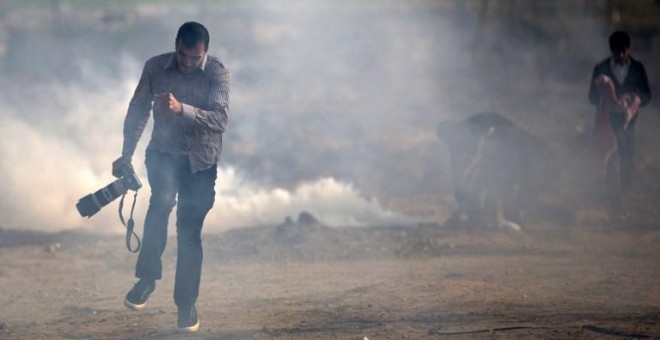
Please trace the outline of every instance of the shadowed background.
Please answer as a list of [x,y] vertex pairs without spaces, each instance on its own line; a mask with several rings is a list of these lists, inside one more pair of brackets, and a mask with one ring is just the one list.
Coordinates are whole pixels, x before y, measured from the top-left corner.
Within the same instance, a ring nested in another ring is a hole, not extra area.
[[[188,19],[203,22],[211,33],[210,53],[220,58],[232,72],[231,113],[218,182],[216,204],[205,225],[206,231],[220,231],[237,227],[278,223],[305,210],[332,226],[350,226],[444,221],[453,205],[447,152],[435,134],[437,123],[484,111],[498,111],[546,141],[563,163],[562,181],[548,195],[582,210],[590,208],[600,193],[593,174],[584,165],[583,139],[590,129],[594,109],[587,103],[586,94],[593,64],[608,55],[607,37],[613,28],[627,28],[633,35],[633,56],[645,62],[654,94],[658,92],[658,40],[653,22],[660,10],[656,1],[549,2],[545,1],[258,1],[195,1],[179,4],[173,1],[4,1],[0,2],[0,108],[0,177],[4,181],[0,198],[0,227],[23,229],[57,230],[78,228],[121,232],[115,201],[87,222],[74,210],[77,199],[111,182],[110,164],[121,152],[123,118],[143,64],[148,57],[173,50],[176,29]],[[657,106],[642,109],[638,129],[640,172],[637,191],[649,206],[658,201],[656,142]],[[150,134],[146,130],[133,162],[144,183],[143,153]],[[147,206],[148,189],[141,189],[135,218],[140,226]]]

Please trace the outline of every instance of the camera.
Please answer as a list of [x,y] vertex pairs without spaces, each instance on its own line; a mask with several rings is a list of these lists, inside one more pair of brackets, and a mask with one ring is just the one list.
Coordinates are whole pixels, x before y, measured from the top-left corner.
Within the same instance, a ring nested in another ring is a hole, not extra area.
[[98,212],[102,208],[120,196],[124,195],[129,190],[137,191],[142,185],[133,168],[129,163],[120,170],[121,175],[119,179],[100,189],[94,193],[81,198],[75,206],[82,217],[90,217]]

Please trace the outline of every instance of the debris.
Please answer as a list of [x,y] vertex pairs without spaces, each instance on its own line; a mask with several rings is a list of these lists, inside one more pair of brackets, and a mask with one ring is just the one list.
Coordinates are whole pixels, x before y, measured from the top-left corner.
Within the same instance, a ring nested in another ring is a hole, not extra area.
[[309,212],[304,211],[299,214],[299,215],[297,223],[300,225],[311,225],[320,224],[319,220]]
[[61,245],[59,242],[55,242],[48,245],[45,250],[50,253],[53,254],[54,254],[59,250],[61,249]]
[[276,227],[275,235],[278,241],[291,244],[294,243],[300,243],[304,241],[306,237],[305,236],[311,232],[319,231],[321,229],[325,227],[318,219],[309,212],[304,211],[299,214],[297,221],[294,222],[290,216],[286,217],[283,223]]

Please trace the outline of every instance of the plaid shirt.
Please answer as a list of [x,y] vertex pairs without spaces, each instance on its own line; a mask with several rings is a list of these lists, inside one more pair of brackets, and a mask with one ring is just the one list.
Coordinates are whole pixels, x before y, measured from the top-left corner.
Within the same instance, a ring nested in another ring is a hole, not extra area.
[[[146,63],[139,82],[129,105],[123,129],[124,139],[122,155],[128,159],[132,158],[134,151],[148,121],[150,112],[153,108],[154,127],[148,148],[176,155],[188,155],[192,172],[208,169],[218,163],[222,148],[222,135],[227,126],[229,105],[229,72],[217,58],[206,55],[199,68],[190,74],[184,74],[178,71],[175,51],[150,58]],[[163,113],[158,105],[153,106],[153,95],[161,92],[170,92],[182,103],[183,111],[182,116],[175,116]]]

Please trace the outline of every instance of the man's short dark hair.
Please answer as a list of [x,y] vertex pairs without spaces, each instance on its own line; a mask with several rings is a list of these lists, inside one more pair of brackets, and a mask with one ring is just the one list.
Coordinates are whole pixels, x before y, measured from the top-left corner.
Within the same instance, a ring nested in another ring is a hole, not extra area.
[[203,43],[205,47],[205,50],[208,50],[209,40],[209,33],[207,29],[201,24],[197,22],[186,22],[178,30],[175,42],[178,43],[180,40],[186,48],[192,48],[196,47],[199,43]]
[[621,49],[626,48],[630,48],[630,45],[631,41],[630,37],[626,32],[622,31],[616,31],[610,35],[609,40],[610,50]]

